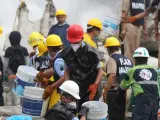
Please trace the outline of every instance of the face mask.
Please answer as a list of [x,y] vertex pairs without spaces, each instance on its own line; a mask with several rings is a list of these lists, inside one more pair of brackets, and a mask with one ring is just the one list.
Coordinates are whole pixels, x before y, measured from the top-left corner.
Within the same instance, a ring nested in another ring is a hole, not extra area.
[[67,103],[70,105],[75,107],[76,108],[77,107],[76,102],[70,102],[72,103]]
[[80,47],[81,45],[81,43],[77,44],[71,44],[71,46],[75,53]]
[[34,50],[36,52],[36,56],[39,52],[38,47],[35,47]]
[[99,37],[97,36],[93,38],[93,40],[98,41],[99,39]]

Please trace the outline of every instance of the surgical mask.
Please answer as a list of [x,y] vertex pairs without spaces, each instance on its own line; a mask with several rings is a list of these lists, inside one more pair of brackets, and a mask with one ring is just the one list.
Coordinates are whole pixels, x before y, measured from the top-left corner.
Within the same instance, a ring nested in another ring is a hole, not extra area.
[[71,44],[71,46],[75,53],[79,48],[80,48],[81,44],[82,43],[77,43],[79,44]]
[[75,107],[76,108],[77,107],[76,102],[70,102],[72,103],[67,103],[70,105]]
[[94,41],[98,41],[99,39],[99,37],[97,36],[93,38]]
[[34,50],[36,52],[36,56],[39,52],[38,47],[35,47]]

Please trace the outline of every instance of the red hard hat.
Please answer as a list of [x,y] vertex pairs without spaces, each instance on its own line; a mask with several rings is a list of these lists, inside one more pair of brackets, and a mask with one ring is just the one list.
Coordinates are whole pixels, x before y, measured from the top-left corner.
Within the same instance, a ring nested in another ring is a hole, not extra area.
[[70,43],[76,43],[81,41],[83,37],[84,33],[83,29],[80,25],[76,24],[72,24],[74,25],[70,25],[70,27],[68,29],[67,34],[67,38]]

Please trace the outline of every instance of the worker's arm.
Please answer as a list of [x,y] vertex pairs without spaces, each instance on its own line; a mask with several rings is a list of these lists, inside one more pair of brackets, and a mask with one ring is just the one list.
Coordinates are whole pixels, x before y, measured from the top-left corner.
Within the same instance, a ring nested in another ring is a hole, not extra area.
[[95,84],[99,85],[102,79],[103,73],[103,72],[102,68],[99,68],[98,71],[96,79]]
[[46,70],[46,71],[43,72],[44,75],[48,77],[46,78],[49,78],[53,76],[53,73],[54,71],[52,66],[51,68]]
[[120,85],[120,88],[124,90],[127,90],[130,86],[131,85],[134,83],[135,83],[135,81],[132,77],[133,71],[132,73],[133,69],[132,68],[129,70],[128,71],[125,75],[125,76]]
[[112,58],[110,58],[107,63],[107,75],[108,77],[105,88],[106,90],[111,88],[115,82],[116,78],[117,66],[116,61]]

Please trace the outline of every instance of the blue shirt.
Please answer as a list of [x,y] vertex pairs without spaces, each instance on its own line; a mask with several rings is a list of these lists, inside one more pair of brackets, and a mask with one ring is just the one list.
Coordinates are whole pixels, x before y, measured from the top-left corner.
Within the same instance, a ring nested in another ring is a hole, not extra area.
[[57,24],[51,27],[49,31],[48,35],[54,34],[58,35],[61,39],[65,48],[70,46],[70,43],[68,41],[66,36],[68,27],[69,27],[69,25],[65,23],[66,24],[62,25]]

